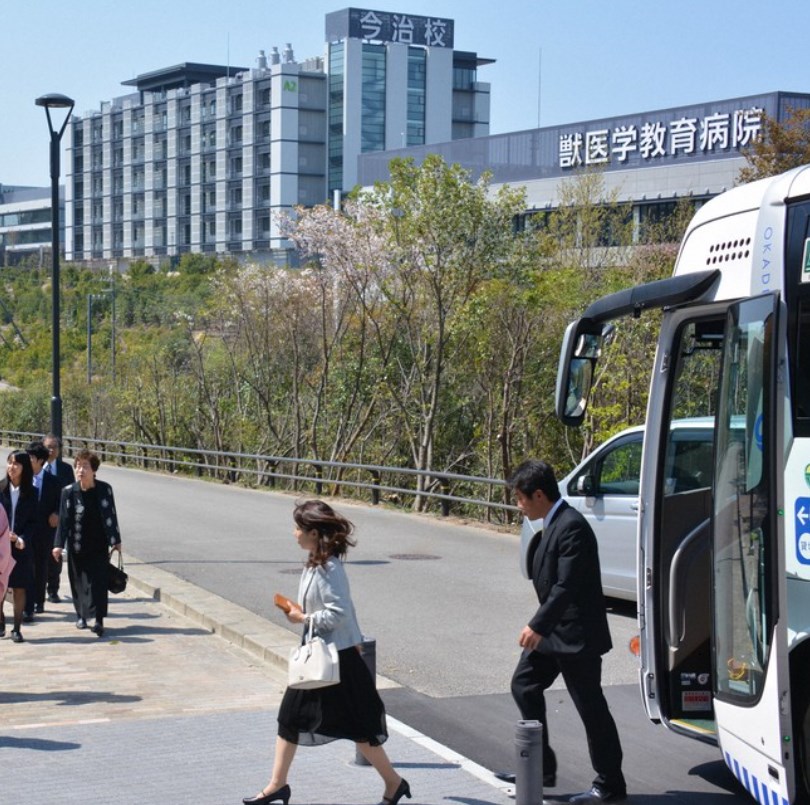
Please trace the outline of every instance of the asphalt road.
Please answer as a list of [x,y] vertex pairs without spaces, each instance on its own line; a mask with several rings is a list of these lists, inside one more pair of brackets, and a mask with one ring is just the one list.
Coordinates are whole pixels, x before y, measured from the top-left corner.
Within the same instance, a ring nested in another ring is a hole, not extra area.
[[[394,716],[492,770],[511,768],[514,755],[514,725],[519,716],[509,694],[509,682],[518,654],[517,635],[537,603],[530,584],[518,569],[518,535],[436,518],[404,514],[362,504],[335,503],[355,523],[358,545],[349,553],[348,570],[362,631],[377,641],[377,671],[402,686],[383,692],[387,707]],[[293,496],[102,465],[98,475],[114,486],[125,551],[286,627],[286,620],[271,603],[275,591],[295,598],[303,556],[292,535]],[[722,764],[718,748],[680,738],[647,721],[638,695],[636,662],[626,647],[636,630],[634,605],[611,601],[609,617],[615,649],[604,658],[604,685],[624,743],[626,776],[636,803],[671,801],[699,805],[749,801]],[[592,777],[582,727],[561,682],[549,700],[549,730],[560,761],[559,787],[546,794],[559,796],[587,788]]]

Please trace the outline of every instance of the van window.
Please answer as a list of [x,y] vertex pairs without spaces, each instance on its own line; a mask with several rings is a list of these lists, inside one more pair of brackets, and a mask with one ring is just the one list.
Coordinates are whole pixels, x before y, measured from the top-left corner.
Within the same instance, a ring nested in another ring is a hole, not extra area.
[[607,453],[602,462],[597,485],[597,494],[608,495],[614,495],[619,494],[637,496],[639,492],[639,483],[643,440],[640,438],[621,445]]
[[620,441],[616,446],[605,449],[599,448],[583,468],[570,482],[567,490],[562,490],[564,494],[571,496],[619,495],[638,496],[643,440],[643,433],[638,433]]

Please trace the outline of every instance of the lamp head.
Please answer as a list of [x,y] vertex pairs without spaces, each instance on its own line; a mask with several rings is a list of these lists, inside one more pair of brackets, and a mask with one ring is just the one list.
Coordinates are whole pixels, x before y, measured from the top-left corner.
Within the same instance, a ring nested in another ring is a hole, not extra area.
[[65,108],[74,107],[74,101],[67,96],[57,93],[50,93],[39,97],[35,100],[35,104],[47,108],[45,109]]

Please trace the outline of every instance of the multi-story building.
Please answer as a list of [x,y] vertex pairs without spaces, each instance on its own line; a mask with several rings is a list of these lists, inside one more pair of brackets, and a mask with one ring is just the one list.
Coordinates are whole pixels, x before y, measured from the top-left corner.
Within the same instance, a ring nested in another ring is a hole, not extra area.
[[52,244],[52,221],[51,188],[12,186],[0,184],[0,266],[13,265],[25,257],[38,254],[41,263],[44,252],[50,253]]
[[261,52],[255,69],[186,63],[142,75],[124,83],[137,91],[101,104],[100,110],[72,118],[68,131],[65,200],[65,255],[68,260],[83,261],[173,257],[186,252],[225,253],[285,261],[290,256],[275,213],[325,202],[350,189],[357,183],[357,160],[360,153],[486,135],[489,130],[489,84],[477,82],[477,67],[490,62],[470,52],[454,51],[454,20],[350,8],[326,16],[326,55],[297,62],[289,44],[280,55],[275,47],[268,59]]

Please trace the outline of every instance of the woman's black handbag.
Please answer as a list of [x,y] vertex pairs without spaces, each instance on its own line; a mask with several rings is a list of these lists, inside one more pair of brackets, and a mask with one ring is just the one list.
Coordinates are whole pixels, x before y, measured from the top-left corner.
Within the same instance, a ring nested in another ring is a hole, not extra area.
[[117,565],[110,561],[108,572],[108,590],[115,594],[124,592],[127,586],[128,576],[123,567],[123,560],[121,551],[118,551],[118,561]]

